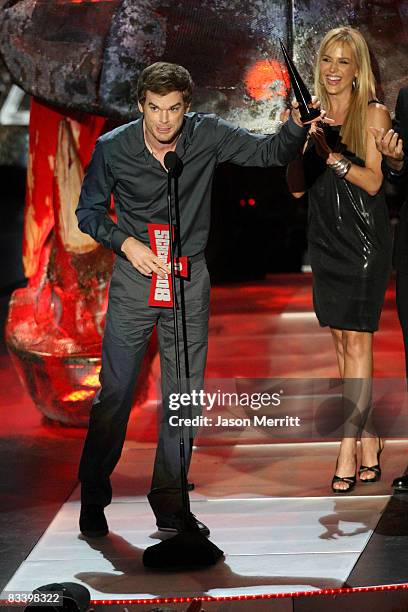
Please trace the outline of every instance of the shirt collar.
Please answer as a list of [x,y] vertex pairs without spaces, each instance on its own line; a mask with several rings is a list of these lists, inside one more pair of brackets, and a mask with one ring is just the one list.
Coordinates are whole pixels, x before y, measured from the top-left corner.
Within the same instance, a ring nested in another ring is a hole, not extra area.
[[[192,129],[191,131],[192,123],[192,113],[187,113],[184,118],[184,122],[179,140],[177,144],[177,149],[181,150],[183,153],[190,144],[192,137]],[[137,155],[142,153],[146,147],[144,138],[143,125],[143,116],[134,122],[135,128],[134,150]]]
[[143,116],[135,121],[135,129],[134,150],[137,155],[143,152],[145,148],[145,144],[143,130]]

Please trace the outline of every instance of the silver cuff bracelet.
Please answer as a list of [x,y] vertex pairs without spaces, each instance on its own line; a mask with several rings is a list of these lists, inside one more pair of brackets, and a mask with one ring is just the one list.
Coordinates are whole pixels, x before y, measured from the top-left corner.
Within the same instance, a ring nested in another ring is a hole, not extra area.
[[344,178],[350,169],[352,162],[348,159],[344,157],[332,164],[328,164],[329,168],[340,178]]

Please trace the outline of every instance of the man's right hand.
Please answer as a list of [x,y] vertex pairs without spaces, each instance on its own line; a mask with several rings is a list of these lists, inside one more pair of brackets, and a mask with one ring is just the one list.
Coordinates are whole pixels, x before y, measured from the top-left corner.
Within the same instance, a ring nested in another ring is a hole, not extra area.
[[370,127],[369,130],[374,137],[377,150],[386,157],[386,162],[389,167],[397,172],[401,170],[403,166],[404,155],[403,150],[403,142],[398,133],[391,129],[386,133],[384,133],[384,128],[378,128]]
[[153,253],[151,249],[138,240],[132,237],[128,237],[122,244],[121,249],[124,253],[132,265],[142,274],[150,277],[154,271],[161,278],[165,278],[169,273],[169,267],[164,263]]

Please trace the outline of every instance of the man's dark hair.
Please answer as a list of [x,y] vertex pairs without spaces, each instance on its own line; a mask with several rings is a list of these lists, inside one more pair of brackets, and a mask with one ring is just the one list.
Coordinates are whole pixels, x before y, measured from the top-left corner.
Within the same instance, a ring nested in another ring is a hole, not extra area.
[[156,94],[165,95],[174,91],[181,91],[184,103],[188,106],[191,102],[192,98],[193,82],[190,73],[183,67],[179,65],[165,62],[157,62],[143,69],[139,77],[137,85],[137,94],[139,103],[143,105],[145,101],[147,90],[151,91]]

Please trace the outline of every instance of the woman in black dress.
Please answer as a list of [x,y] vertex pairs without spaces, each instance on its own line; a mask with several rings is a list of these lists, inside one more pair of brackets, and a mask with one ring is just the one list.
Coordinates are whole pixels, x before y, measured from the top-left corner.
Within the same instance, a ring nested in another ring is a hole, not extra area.
[[315,92],[334,124],[311,127],[304,151],[288,168],[288,185],[294,197],[301,197],[307,190],[309,199],[309,245],[312,270],[314,307],[320,324],[331,328],[340,375],[344,382],[345,427],[332,485],[334,493],[350,492],[356,483],[357,437],[361,435],[361,464],[359,475],[361,482],[372,482],[380,478],[379,455],[384,443],[374,434],[370,421],[371,382],[373,369],[372,335],[377,329],[391,264],[391,236],[388,215],[382,187],[381,155],[377,150],[370,127],[389,129],[392,123],[387,108],[375,100],[375,83],[366,42],[360,32],[350,27],[341,27],[328,32],[322,41],[317,58],[315,74]]

